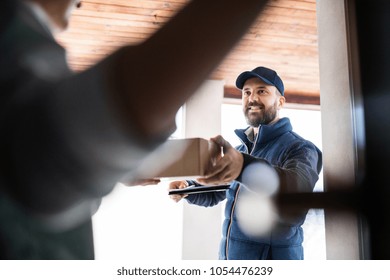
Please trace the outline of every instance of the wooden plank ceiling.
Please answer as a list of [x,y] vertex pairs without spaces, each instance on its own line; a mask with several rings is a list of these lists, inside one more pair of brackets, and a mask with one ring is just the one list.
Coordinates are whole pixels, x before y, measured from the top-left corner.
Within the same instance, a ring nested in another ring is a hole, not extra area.
[[[243,71],[249,70],[261,65],[275,69],[282,78],[285,84],[287,102],[305,104],[319,104],[319,72],[317,43],[316,0],[271,0],[264,11],[259,17],[241,41],[215,70],[209,79],[225,80],[225,96],[240,98],[240,93],[234,86],[237,75]],[[73,16],[68,30],[57,37],[58,41],[67,48],[69,63],[74,70],[79,71],[85,69],[124,44],[138,44],[150,36],[166,22],[181,8],[190,0],[84,0],[81,8],[76,10]],[[220,32],[228,32],[227,29]]]

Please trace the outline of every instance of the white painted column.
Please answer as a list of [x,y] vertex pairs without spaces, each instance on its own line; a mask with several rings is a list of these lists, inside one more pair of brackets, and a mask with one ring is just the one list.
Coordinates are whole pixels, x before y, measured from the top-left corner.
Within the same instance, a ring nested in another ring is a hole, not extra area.
[[[208,208],[183,203],[183,235],[182,258],[185,260],[212,260],[218,258],[218,251],[221,234],[222,210],[220,205]],[[224,81],[206,81],[198,91],[186,104],[183,111],[184,138],[199,137],[208,139],[221,133],[221,106],[223,99],[223,95]]]
[[[319,41],[320,89],[322,119],[324,188],[327,191],[345,190],[356,185],[356,170],[358,159],[356,152],[357,148],[357,133],[355,109],[350,64],[350,52],[348,44],[348,29],[345,5],[345,1],[339,1],[317,0],[318,37]],[[359,259],[359,222],[357,214],[326,210],[325,216],[327,259]]]

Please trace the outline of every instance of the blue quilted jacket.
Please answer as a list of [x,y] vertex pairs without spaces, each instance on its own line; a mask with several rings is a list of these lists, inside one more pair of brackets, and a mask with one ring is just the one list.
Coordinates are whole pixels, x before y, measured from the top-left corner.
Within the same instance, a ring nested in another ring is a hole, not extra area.
[[[225,216],[222,228],[222,237],[219,254],[219,259],[303,259],[303,230],[301,226],[305,219],[307,213],[292,213],[279,221],[270,234],[256,237],[246,235],[239,227],[235,211],[235,205],[240,198],[240,194],[245,186],[240,184],[240,175],[226,192],[195,194],[190,195],[186,198],[189,203],[207,207],[213,206],[226,199]],[[304,139],[292,131],[292,127],[289,118],[283,118],[271,125],[262,125],[254,142],[250,141],[245,133],[247,129],[238,129],[234,131],[243,143],[235,148],[244,154],[246,159],[250,158],[256,161],[264,161],[274,167],[279,176],[280,182],[279,191],[284,193],[303,192],[311,192],[317,182],[322,165],[322,152],[312,143]],[[188,181],[192,184],[198,184],[193,181]]]

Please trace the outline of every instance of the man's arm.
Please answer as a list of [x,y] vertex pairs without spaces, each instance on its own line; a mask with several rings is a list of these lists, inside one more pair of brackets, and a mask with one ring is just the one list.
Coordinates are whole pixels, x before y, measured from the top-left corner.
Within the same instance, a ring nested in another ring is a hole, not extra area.
[[[167,138],[174,131],[176,111],[195,91],[247,30],[267,1],[255,0],[226,1],[222,0],[205,1],[197,0],[190,2],[183,10],[147,41],[137,46],[122,48],[100,63],[85,72],[60,78],[47,79],[32,71],[26,74],[25,64],[31,61],[24,60],[21,71],[15,71],[15,77],[25,81],[18,83],[14,96],[3,103],[1,126],[6,136],[2,150],[3,178],[16,198],[36,211],[51,214],[56,214],[92,199],[99,198],[110,192],[115,184],[122,176],[136,167],[148,153]],[[54,64],[53,60],[57,51],[51,52],[50,43],[43,43],[44,49],[32,49],[32,45],[24,46],[39,54],[43,66]],[[28,32],[35,41],[40,37]],[[12,90],[7,80],[5,90]],[[10,68],[6,74],[10,75],[14,69]]]
[[[223,148],[225,154],[208,172],[205,177],[196,179],[203,184],[220,184],[234,180],[247,184],[249,188],[253,188],[253,191],[260,191],[255,189],[262,186],[256,185],[256,181],[263,182],[265,174],[274,177],[276,171],[278,179],[278,192],[282,193],[305,192],[311,192],[313,189],[318,179],[318,175],[322,166],[322,154],[314,145],[308,142],[300,142],[289,149],[286,159],[281,166],[272,166],[267,160],[250,155],[241,153],[233,148],[229,143],[220,136],[213,139]],[[246,172],[250,166],[251,173]],[[255,168],[257,163],[259,168]]]
[[[295,150],[293,148],[288,159],[280,166],[273,166],[266,160],[249,155],[243,154],[245,159],[241,173],[236,179],[236,180],[245,184],[254,191],[259,191],[273,194],[277,191],[279,193],[287,193],[312,192],[315,185],[318,180],[321,167],[321,153],[319,153],[313,145],[304,145],[303,146]],[[269,176],[266,178],[263,176]]]
[[[106,71],[108,78],[108,82],[112,90],[110,96],[119,110],[124,123],[131,121],[142,135],[147,138],[165,137],[174,131],[175,127],[174,121],[176,112],[212,72],[245,33],[268,1],[262,0],[252,0],[234,1],[216,0],[210,1],[196,0],[191,2],[185,7],[170,21],[151,37],[139,46],[124,48],[108,59]],[[158,110],[149,110],[145,114],[145,108],[158,108]]]
[[319,177],[322,166],[322,153],[312,144],[308,142],[301,142],[292,147],[289,151],[287,158],[280,167],[274,167],[278,174],[280,179],[280,193],[312,192]]

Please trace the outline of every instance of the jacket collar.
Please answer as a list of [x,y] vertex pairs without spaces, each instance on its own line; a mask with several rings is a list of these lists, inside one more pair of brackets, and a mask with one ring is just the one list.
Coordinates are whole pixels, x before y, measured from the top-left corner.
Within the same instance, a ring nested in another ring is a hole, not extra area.
[[[259,144],[264,144],[274,139],[287,132],[288,132],[292,131],[292,127],[289,118],[281,118],[279,121],[273,124],[269,125],[261,125],[259,128],[259,133],[256,139],[256,143]],[[249,142],[253,142],[248,139],[247,132],[250,127],[248,127],[244,129],[236,129],[235,132],[238,137],[246,144],[249,146]]]

